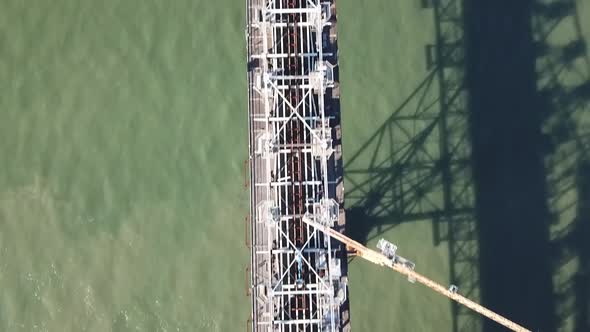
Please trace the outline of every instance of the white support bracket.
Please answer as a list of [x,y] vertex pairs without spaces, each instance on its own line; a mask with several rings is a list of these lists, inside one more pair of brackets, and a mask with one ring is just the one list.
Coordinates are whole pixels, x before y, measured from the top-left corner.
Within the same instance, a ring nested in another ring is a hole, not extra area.
[[258,215],[257,213],[258,218],[257,223],[265,223],[269,226],[276,226],[280,219],[280,212],[278,207],[271,201],[263,201],[258,205],[257,209]]
[[338,221],[339,215],[339,204],[333,199],[321,199],[320,202],[315,205],[314,208],[317,218],[317,222],[325,226],[333,227],[334,223]]
[[257,145],[256,154],[261,155],[263,159],[273,158],[279,150],[275,143],[275,141],[270,132],[264,132],[257,137]]
[[316,159],[320,159],[325,156],[328,160],[334,151],[332,146],[332,142],[331,131],[320,128],[314,130],[315,135],[313,135],[312,140],[312,154]]

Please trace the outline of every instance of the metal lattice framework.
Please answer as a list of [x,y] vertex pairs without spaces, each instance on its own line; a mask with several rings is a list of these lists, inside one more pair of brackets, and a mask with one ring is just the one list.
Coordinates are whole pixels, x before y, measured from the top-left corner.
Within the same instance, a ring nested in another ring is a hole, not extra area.
[[334,64],[325,60],[323,34],[324,28],[330,25],[332,3],[316,0],[261,0],[248,2],[248,59],[249,101],[252,238],[251,271],[252,299],[252,328],[257,331],[340,331],[340,306],[346,298],[346,282],[342,282],[341,261],[332,240],[303,222],[303,217],[330,226],[338,221],[340,206],[333,196],[334,179],[330,179],[334,153],[330,120],[325,111],[325,92],[334,85]]

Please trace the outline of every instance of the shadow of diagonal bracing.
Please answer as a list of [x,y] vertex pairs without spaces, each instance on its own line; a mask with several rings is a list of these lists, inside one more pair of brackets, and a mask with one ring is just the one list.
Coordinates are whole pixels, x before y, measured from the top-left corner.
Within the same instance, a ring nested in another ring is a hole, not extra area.
[[[426,58],[431,70],[424,80],[345,164],[348,232],[359,241],[367,242],[374,229],[379,234],[399,224],[421,220],[432,220],[435,244],[446,243],[449,248],[451,282],[458,285],[461,293],[534,330],[547,331],[561,330],[590,331],[590,119],[590,66],[575,1],[494,1],[484,2],[440,0],[423,2],[434,13],[435,41],[426,47]],[[453,303],[454,331],[502,330],[494,322],[483,320]]]
[[573,331],[590,331],[590,241],[590,212],[590,61],[587,51],[587,45],[580,27],[580,15],[575,1],[562,1],[534,3],[532,24],[535,43],[534,48],[537,61],[537,89],[544,144],[541,152],[544,156],[547,199],[550,215],[549,242],[555,312],[555,323],[558,329]]
[[[449,249],[451,282],[459,286],[462,294],[478,300],[477,237],[474,210],[473,182],[470,173],[470,154],[468,122],[464,84],[463,29],[461,1],[450,0],[423,4],[433,12],[435,27],[435,41],[425,47],[426,64],[429,69],[429,74],[352,157],[347,159],[345,174],[347,185],[347,228],[350,234],[358,240],[366,242],[374,229],[379,234],[401,223],[420,221],[432,221],[435,244],[446,243]],[[454,331],[474,331],[480,327],[479,317],[453,303]]]

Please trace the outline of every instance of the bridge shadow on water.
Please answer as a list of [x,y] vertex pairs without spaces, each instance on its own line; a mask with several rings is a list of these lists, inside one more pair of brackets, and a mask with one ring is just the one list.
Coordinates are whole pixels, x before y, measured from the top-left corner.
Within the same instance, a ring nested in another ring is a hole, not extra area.
[[[590,331],[590,63],[575,0],[518,1],[500,0],[483,2],[451,0],[423,1],[423,10],[432,10],[436,29],[434,44],[424,47],[430,72],[424,80],[345,164],[347,216],[347,231],[355,239],[365,243],[371,239],[370,234],[380,234],[400,224],[426,220],[432,222],[435,245],[446,244],[449,248],[451,283],[458,285],[461,293],[535,331]],[[453,331],[502,331],[496,323],[481,318],[452,303]]]

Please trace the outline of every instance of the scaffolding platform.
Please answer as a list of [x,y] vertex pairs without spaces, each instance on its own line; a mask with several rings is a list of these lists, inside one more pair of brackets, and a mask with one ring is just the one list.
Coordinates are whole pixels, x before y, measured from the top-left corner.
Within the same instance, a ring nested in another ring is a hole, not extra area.
[[304,222],[304,217],[340,232],[345,232],[345,224],[339,96],[336,5],[334,0],[247,0],[247,24],[245,32],[247,44],[250,202],[249,234],[251,241],[250,289],[252,312],[249,323],[252,331],[350,331],[350,323],[346,248]]

